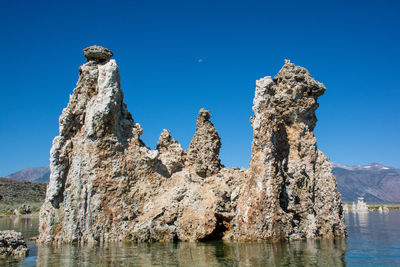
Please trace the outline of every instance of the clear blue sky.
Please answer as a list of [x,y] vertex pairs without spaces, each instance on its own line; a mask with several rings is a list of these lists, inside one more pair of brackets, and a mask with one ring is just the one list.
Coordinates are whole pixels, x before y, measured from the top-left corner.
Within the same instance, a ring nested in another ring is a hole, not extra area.
[[58,118],[66,104],[78,78],[78,68],[84,61],[82,49],[93,44],[102,45],[113,51],[121,72],[125,101],[136,122],[140,123],[144,129],[143,139],[149,147],[154,148],[162,128],[170,129],[174,138],[186,149],[195,130],[195,117],[201,106],[211,111],[212,119],[222,138],[221,160],[227,166],[247,167],[251,151],[252,131],[249,121],[256,79],[278,73],[286,58],[308,69],[312,76],[326,85],[327,91],[320,99],[320,107],[317,112],[318,122],[315,131],[319,147],[333,161],[350,165],[376,162],[400,168],[400,87],[399,83],[400,45],[400,1],[168,1],[36,1],[14,1],[3,0],[0,8],[1,48],[0,78],[1,84],[0,126],[0,177],[27,167],[47,165],[52,140],[58,133]]

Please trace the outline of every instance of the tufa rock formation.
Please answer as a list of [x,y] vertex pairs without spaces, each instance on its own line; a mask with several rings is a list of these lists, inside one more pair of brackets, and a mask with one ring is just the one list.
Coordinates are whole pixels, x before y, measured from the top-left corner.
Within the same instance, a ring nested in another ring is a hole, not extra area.
[[254,102],[252,124],[255,131],[249,170],[225,168],[219,161],[220,139],[218,133],[210,120],[211,114],[202,108],[197,119],[196,132],[186,152],[172,136],[169,130],[164,130],[159,137],[156,150],[148,149],[140,138],[143,131],[140,124],[134,122],[123,101],[118,68],[114,60],[110,59],[112,52],[102,47],[94,46],[84,49],[88,62],[79,68],[79,80],[67,106],[60,117],[60,135],[54,139],[51,151],[51,175],[46,197],[40,213],[39,242],[50,243],[70,242],[145,241],[191,241],[215,239],[252,240],[282,240],[342,236],[346,234],[340,198],[328,159],[317,149],[313,129],[316,123],[315,110],[318,106],[317,99],[325,90],[324,86],[311,78],[308,71],[287,61],[274,80],[268,77],[258,81]]
[[5,231],[0,231],[0,257],[8,256],[12,256],[23,257],[27,256],[29,252],[29,249],[26,244],[23,238],[21,233],[11,230],[7,230]]
[[190,166],[190,165],[194,166],[195,173],[200,176],[204,178],[218,173],[221,168],[219,157],[219,153],[221,145],[220,140],[218,133],[213,124],[209,119],[211,118],[211,114],[206,110],[202,108],[199,113],[199,117],[197,117],[197,125],[196,132],[189,146],[187,153],[187,165]]
[[306,69],[285,61],[285,65],[273,79],[266,77],[257,81],[256,91],[253,106],[254,116],[251,120],[254,131],[251,156],[248,173],[248,178],[245,182],[238,204],[237,218],[235,232],[238,239],[245,240],[272,239],[270,240],[313,238],[320,236],[332,237],[345,235],[345,226],[343,220],[340,195],[336,188],[336,181],[331,172],[331,165],[325,155],[317,149],[316,140],[313,131],[317,120],[314,112],[318,108],[317,98],[324,93],[325,89],[324,85],[312,79]]
[[100,62],[104,62],[110,60],[110,59],[113,55],[113,54],[109,49],[99,46],[94,45],[86,48],[83,51],[86,58],[88,62],[91,61]]
[[164,166],[164,174],[169,177],[175,172],[183,168],[184,164],[183,157],[184,151],[178,141],[172,138],[169,130],[164,129],[159,138],[157,145],[157,149],[159,153],[159,157],[160,163],[158,167],[162,170]]

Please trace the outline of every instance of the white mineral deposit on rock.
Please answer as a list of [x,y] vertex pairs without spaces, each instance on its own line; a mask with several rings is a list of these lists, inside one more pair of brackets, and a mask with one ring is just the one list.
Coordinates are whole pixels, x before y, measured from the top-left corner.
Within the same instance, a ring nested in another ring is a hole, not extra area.
[[312,79],[308,71],[287,61],[279,73],[273,78],[267,77],[258,81],[254,100],[252,124],[254,131],[254,136],[249,170],[223,167],[219,158],[221,143],[217,129],[210,120],[211,113],[201,108],[196,124],[196,131],[187,151],[183,150],[177,140],[173,139],[169,130],[164,130],[159,137],[156,150],[149,149],[140,138],[143,130],[139,123],[134,122],[123,101],[118,68],[110,50],[96,46],[84,49],[88,62],[79,68],[79,79],[68,104],[60,117],[59,135],[54,139],[50,159],[51,174],[45,202],[40,211],[40,235],[37,241],[47,243],[76,242],[100,242],[129,240],[141,242],[150,241],[193,241],[215,239],[250,240],[280,240],[346,236],[341,200],[329,161],[317,148],[313,131],[316,122],[315,111],[318,106],[317,99],[326,90],[322,84]]

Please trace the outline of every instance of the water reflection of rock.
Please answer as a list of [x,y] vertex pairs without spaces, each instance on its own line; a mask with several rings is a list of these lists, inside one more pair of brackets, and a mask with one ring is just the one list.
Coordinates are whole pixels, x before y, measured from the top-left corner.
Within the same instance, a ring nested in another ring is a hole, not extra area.
[[231,245],[235,248],[234,252],[237,260],[242,264],[250,266],[345,266],[344,255],[345,257],[346,244],[345,240],[341,239],[335,240],[319,240],[302,242],[302,241],[287,243],[239,243]]
[[110,243],[102,246],[98,245],[73,246],[65,245],[59,247],[45,246],[39,246],[37,262],[37,266],[51,266],[55,265],[76,266],[109,266],[128,265],[149,266],[153,265],[164,266],[193,266],[193,262],[198,266],[217,266],[221,265],[232,266],[335,266],[345,266],[345,259],[346,241],[342,239],[328,240],[300,241],[288,243],[241,243],[219,242],[197,243],[190,242],[170,243],[137,244],[127,243]]
[[354,214],[355,220],[355,225],[360,227],[359,228],[360,233],[366,233],[370,230],[368,230],[368,225],[369,213],[367,212],[359,212]]

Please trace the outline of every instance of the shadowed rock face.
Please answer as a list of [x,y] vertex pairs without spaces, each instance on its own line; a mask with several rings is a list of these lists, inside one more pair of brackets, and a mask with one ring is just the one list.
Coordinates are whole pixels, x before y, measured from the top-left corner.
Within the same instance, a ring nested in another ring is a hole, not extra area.
[[60,117],[60,135],[54,139],[51,151],[51,174],[45,202],[40,213],[40,242],[97,242],[126,240],[141,241],[170,241],[179,240],[190,241],[225,238],[241,240],[304,238],[345,235],[343,216],[340,210],[341,201],[336,189],[336,182],[330,171],[330,163],[322,153],[317,150],[313,130],[316,120],[314,111],[317,107],[316,99],[326,88],[311,78],[305,69],[286,63],[274,80],[267,78],[258,81],[253,109],[255,114],[252,123],[254,130],[253,151],[249,170],[229,169],[221,165],[219,159],[220,139],[217,131],[210,120],[211,114],[203,108],[198,114],[196,132],[186,152],[166,129],[160,135],[156,150],[148,149],[140,138],[143,131],[140,125],[134,121],[123,102],[119,73],[117,65],[105,48],[93,47],[84,51],[96,51],[96,59],[88,57],[88,62],[79,68],[79,80],[68,105]]

